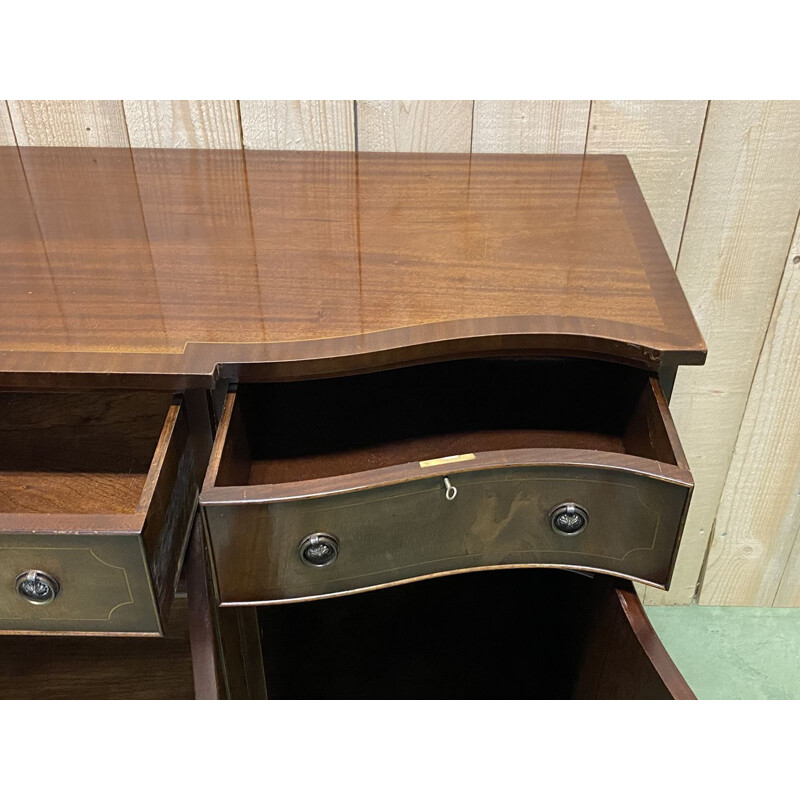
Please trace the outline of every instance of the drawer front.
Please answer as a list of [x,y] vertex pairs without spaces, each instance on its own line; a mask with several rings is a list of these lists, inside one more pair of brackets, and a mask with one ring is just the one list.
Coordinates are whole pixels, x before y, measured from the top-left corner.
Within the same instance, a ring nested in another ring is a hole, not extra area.
[[[0,632],[160,634],[167,622],[197,501],[197,475],[195,449],[189,431],[187,410],[181,398],[161,393],[113,393],[109,395],[76,393],[59,396],[29,394],[7,395],[0,444],[5,456],[0,495]],[[37,582],[20,585],[31,572],[44,573]],[[37,588],[49,593],[45,604],[33,593]],[[58,591],[49,599],[51,578]]]
[[[204,511],[210,537],[220,600],[223,604],[276,602],[353,591],[454,571],[517,565],[554,565],[582,567],[638,579],[663,587],[668,581],[690,492],[688,486],[622,471],[589,467],[544,466],[507,468],[460,473],[450,477],[457,494],[448,501],[443,477],[431,478],[333,496],[286,502],[206,505]],[[323,532],[338,539],[338,558],[327,567],[308,566],[300,557],[300,545],[306,536]],[[562,503],[575,503],[588,511],[589,522],[584,530],[573,536],[559,535],[551,525],[551,511]]]
[[[138,535],[65,535],[3,534],[0,538],[0,629],[7,632],[78,632],[159,634],[159,622],[141,540]],[[54,598],[45,604],[31,603],[16,587],[18,577],[35,570],[55,579],[58,588]]]

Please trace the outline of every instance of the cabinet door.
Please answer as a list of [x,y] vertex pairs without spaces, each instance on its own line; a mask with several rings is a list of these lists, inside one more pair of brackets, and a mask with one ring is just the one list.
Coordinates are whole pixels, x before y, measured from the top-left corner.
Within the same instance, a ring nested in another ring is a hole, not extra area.
[[530,569],[485,571],[438,578],[355,595],[258,608],[268,695],[272,698],[361,699],[686,699],[694,697],[651,627],[630,582],[601,575],[593,576],[560,570]]

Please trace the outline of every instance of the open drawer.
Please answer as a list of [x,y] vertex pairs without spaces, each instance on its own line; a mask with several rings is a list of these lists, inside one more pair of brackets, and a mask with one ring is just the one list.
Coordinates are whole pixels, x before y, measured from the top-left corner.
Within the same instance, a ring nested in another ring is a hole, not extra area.
[[512,566],[556,566],[580,568],[631,578],[664,588],[668,585],[693,483],[657,378],[651,373],[611,363],[579,360],[471,359],[330,379],[241,386],[229,392],[201,497],[220,602],[224,605],[273,603],[346,593],[447,573]]
[[0,631],[42,633],[161,634],[171,605],[197,499],[194,456],[181,399],[170,394],[141,392],[43,393],[9,393],[0,393]]

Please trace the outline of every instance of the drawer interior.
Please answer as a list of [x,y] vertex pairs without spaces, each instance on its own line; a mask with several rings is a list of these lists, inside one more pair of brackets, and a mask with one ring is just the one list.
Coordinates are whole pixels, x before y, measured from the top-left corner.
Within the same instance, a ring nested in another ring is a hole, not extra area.
[[146,481],[172,399],[172,394],[142,392],[42,393],[0,392],[0,513],[134,514],[138,511]]
[[667,406],[651,373],[607,362],[572,359],[495,359],[452,361],[351,376],[281,383],[242,385],[238,389],[213,486],[280,484],[322,478],[460,454],[533,448],[564,448],[629,454],[672,464],[678,463],[664,420]]

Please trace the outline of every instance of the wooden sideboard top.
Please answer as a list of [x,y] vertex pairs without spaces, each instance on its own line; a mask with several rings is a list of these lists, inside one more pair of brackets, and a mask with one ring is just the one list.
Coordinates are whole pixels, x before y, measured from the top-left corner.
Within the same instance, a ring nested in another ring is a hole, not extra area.
[[625,156],[461,155],[0,147],[0,386],[132,386],[174,388],[211,385],[216,378],[283,378],[360,370],[433,359],[494,353],[593,355],[650,366],[703,363],[706,348]]

